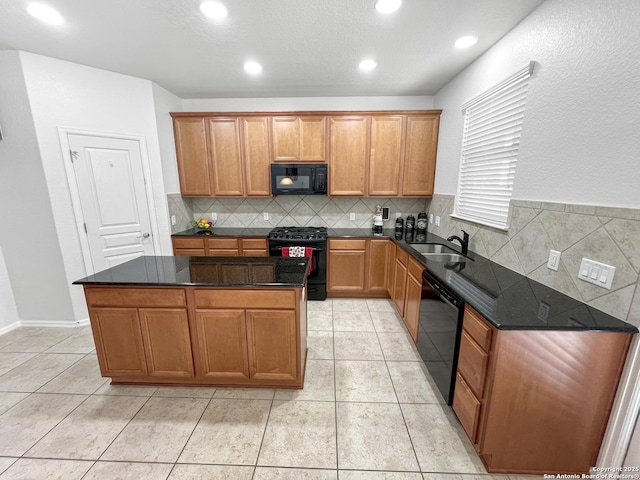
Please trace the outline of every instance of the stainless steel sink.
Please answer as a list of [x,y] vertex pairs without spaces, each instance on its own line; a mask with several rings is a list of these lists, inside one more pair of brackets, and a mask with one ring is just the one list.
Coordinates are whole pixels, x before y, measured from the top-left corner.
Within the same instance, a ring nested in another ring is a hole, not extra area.
[[410,246],[423,255],[428,255],[437,254],[435,255],[444,254],[457,254],[459,253],[445,245],[441,244],[426,243],[424,244],[416,244],[410,244]]
[[432,261],[447,263],[465,262],[474,261],[467,257],[460,254],[454,253],[421,253],[427,260]]

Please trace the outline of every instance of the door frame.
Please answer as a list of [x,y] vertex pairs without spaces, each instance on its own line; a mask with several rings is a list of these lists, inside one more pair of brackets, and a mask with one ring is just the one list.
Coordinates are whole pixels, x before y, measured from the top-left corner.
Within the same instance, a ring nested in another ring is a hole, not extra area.
[[109,138],[123,140],[132,140],[137,142],[140,151],[145,187],[145,194],[149,210],[149,217],[154,254],[160,253],[159,230],[157,220],[151,176],[151,171],[145,136],[138,135],[84,130],[67,127],[58,127],[58,132],[70,196],[75,219],[77,233],[81,248],[86,275],[91,275],[95,273],[93,265],[89,243],[84,227],[85,222],[72,159],[70,153],[71,149],[69,135]]

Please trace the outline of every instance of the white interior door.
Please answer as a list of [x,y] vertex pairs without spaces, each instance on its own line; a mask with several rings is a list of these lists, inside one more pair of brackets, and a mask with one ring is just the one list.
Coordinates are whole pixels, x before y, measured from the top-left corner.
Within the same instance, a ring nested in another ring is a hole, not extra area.
[[73,134],[69,134],[68,137],[79,198],[94,272],[101,271],[138,256],[154,254],[149,208],[144,179],[140,143],[136,140]]

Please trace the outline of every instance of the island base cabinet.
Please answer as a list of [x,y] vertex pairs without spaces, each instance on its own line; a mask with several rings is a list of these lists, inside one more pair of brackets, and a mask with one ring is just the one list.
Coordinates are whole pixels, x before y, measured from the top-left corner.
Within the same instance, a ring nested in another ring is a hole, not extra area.
[[93,308],[90,312],[90,318],[98,360],[101,372],[103,377],[134,376],[147,376],[147,368],[140,325],[136,308]]
[[196,316],[197,332],[201,355],[202,375],[207,378],[226,380],[245,380],[249,378],[249,364],[246,338],[247,338],[245,315],[244,310],[197,310]]
[[284,310],[247,310],[247,336],[249,348],[250,377],[256,380],[264,380],[291,381],[297,378],[297,364],[296,331],[295,312]]

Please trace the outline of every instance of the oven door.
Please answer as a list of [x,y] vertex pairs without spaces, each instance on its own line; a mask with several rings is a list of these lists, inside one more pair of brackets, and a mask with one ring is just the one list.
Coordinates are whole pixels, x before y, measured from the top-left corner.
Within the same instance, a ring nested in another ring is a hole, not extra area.
[[[295,246],[303,246],[313,248],[312,256],[310,257],[311,263],[310,270],[308,274],[307,283],[310,284],[325,283],[326,275],[326,245],[309,245],[295,244]],[[285,243],[269,241],[269,256],[282,256],[282,251],[283,247],[294,246],[294,244],[286,242]]]

